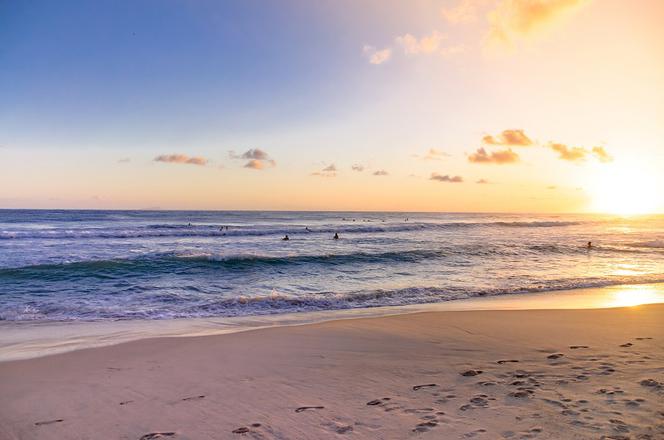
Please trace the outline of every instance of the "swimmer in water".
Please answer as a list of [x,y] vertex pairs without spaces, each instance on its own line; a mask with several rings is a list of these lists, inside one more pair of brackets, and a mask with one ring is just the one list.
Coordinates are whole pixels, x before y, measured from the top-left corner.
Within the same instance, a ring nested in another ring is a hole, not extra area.
[[289,236],[287,235],[285,235],[282,240],[284,241],[288,241],[289,240]]
[[587,249],[591,249],[592,247],[592,243],[590,240],[587,244]]
[[337,240],[338,238],[339,240],[339,236],[338,233],[335,232],[333,239]]

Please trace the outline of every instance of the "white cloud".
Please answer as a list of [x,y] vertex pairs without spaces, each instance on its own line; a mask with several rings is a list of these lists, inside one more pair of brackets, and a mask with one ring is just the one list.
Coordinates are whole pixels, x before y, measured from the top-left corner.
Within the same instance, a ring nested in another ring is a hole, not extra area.
[[424,36],[419,39],[411,34],[408,33],[402,36],[398,36],[395,40],[397,44],[401,46],[406,54],[427,54],[436,52],[439,50],[441,43],[444,38],[443,34],[435,30],[428,36]]
[[391,58],[392,50],[391,48],[386,48],[378,51],[375,47],[368,45],[363,46],[363,54],[368,58],[370,63],[375,65],[379,65],[387,61]]

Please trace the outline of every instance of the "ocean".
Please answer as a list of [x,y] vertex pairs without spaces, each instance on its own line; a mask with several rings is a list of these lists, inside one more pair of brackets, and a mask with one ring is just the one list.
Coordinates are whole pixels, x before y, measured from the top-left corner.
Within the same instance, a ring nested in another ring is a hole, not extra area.
[[664,215],[626,218],[608,216],[440,213],[339,212],[148,211],[0,210],[0,321],[82,321],[242,316],[440,302],[473,297],[624,284],[664,282]]

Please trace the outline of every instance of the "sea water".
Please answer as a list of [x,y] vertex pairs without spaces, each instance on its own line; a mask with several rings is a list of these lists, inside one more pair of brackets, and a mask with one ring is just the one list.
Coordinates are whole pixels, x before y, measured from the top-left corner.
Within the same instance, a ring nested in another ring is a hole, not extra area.
[[167,211],[0,210],[0,320],[19,321],[153,319],[242,316],[438,302],[473,297],[624,284],[664,282],[664,216],[620,217],[585,215],[555,215],[426,213]]

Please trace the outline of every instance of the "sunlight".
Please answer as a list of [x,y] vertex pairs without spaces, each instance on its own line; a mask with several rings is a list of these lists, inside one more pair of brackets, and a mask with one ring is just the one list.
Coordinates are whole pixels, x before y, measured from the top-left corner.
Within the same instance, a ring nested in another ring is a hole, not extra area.
[[658,207],[660,195],[657,190],[657,182],[655,178],[637,167],[633,168],[614,166],[596,170],[589,185],[589,190],[592,200],[592,210],[596,212],[620,215],[652,214]]
[[662,301],[661,294],[659,294],[653,289],[648,287],[632,286],[633,287],[618,290],[618,291],[612,293],[612,297],[609,301],[608,307],[630,307],[645,304],[657,303]]

